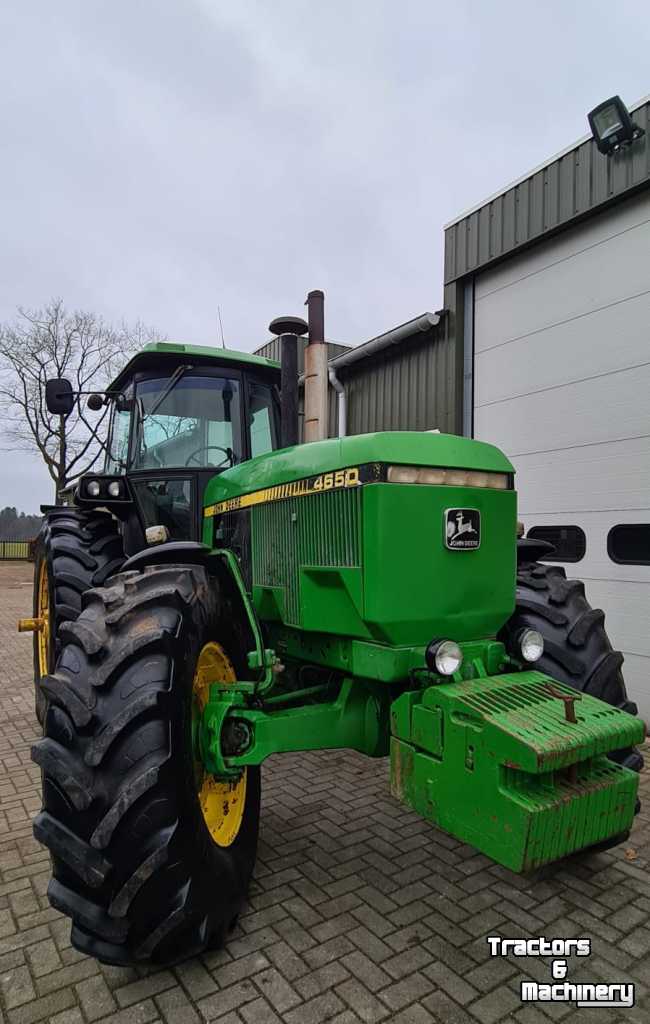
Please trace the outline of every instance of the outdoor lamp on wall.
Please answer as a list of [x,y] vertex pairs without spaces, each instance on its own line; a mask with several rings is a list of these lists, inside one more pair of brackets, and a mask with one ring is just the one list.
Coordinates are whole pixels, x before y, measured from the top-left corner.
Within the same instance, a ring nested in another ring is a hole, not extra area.
[[620,150],[642,136],[645,132],[633,121],[627,108],[619,96],[614,96],[595,107],[588,115],[589,124],[598,149],[602,154],[609,155]]

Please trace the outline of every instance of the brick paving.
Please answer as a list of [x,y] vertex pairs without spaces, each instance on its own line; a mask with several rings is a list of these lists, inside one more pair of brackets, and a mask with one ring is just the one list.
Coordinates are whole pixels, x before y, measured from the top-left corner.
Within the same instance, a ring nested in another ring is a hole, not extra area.
[[[222,1024],[306,1024],[392,1021],[396,1024],[547,1024],[555,1021],[646,1024],[650,1019],[650,771],[642,776],[645,806],[625,847],[556,865],[534,878],[517,877],[398,806],[387,792],[387,765],[345,751],[275,758],[264,767],[262,825],[258,864],[249,904],[226,948],[166,970],[105,968],[70,948],[68,920],[49,908],[45,893],[49,875],[47,854],[31,837],[31,818],[40,806],[38,769],[30,762],[29,748],[37,734],[31,695],[31,636],[16,633],[16,618],[31,613],[31,566],[0,562],[0,1024],[85,1024],[199,1024],[217,1019]],[[577,1010],[570,1004],[521,1004],[518,986],[523,978],[550,981],[549,961],[489,958],[486,935],[592,938],[591,957],[570,963],[569,981],[634,981],[638,1001],[632,1010]]]

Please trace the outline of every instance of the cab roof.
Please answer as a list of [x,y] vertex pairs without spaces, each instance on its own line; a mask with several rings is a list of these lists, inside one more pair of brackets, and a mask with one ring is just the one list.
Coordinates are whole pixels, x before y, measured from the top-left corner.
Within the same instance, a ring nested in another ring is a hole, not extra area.
[[209,346],[189,345],[171,342],[155,342],[147,345],[133,356],[110,385],[111,390],[120,388],[127,379],[137,372],[163,369],[172,371],[175,366],[191,363],[198,366],[212,363],[218,365],[244,369],[248,367],[264,371],[271,371],[275,377],[279,372],[280,364],[273,360],[250,353]]

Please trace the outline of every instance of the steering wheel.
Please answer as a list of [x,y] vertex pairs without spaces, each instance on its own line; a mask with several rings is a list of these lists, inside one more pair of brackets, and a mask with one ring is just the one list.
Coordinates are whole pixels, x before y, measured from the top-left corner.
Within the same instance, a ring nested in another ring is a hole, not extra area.
[[208,464],[213,468],[219,468],[228,459],[232,465],[233,463],[233,454],[232,449],[216,445],[205,445],[207,446],[202,446],[193,451],[187,458],[185,465],[188,466],[200,455],[211,450],[217,450],[223,452],[225,457],[219,465]]

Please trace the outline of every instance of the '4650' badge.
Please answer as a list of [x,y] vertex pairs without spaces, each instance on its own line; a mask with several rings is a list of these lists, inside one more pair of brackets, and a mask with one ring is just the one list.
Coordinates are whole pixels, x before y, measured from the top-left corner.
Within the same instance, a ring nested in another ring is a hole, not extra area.
[[444,518],[444,534],[446,548],[453,550],[473,550],[480,547],[480,511],[476,509],[460,508],[445,509]]

